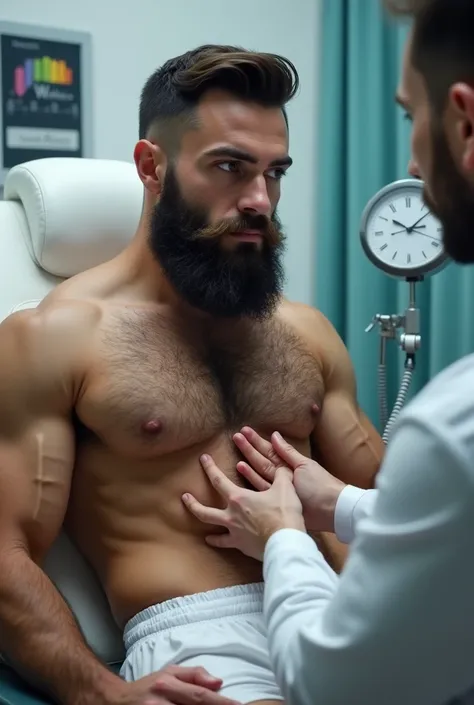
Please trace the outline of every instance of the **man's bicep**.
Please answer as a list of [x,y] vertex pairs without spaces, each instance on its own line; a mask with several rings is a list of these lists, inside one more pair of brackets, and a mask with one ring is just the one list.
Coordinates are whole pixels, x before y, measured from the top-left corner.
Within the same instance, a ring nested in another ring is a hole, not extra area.
[[384,453],[384,445],[380,436],[367,417],[359,408],[355,399],[346,390],[342,389],[327,393],[313,434],[317,459],[329,472],[346,483],[367,489],[373,487],[375,477],[379,469]]
[[312,351],[322,373],[324,393],[318,420],[312,435],[313,457],[333,474],[344,482],[364,488],[372,488],[384,454],[384,444],[379,434],[359,407],[357,401],[357,388],[355,374],[350,356],[343,341],[332,324],[321,312],[305,305],[298,305],[291,308],[292,322],[297,324],[302,339]]
[[49,419],[44,422],[40,421],[28,428],[22,436],[15,439],[0,439],[0,545],[20,545],[28,551],[35,560],[40,560],[48,550],[60,531],[64,518],[68,502],[71,482],[74,453],[74,440],[67,421],[60,419]]
[[357,385],[355,371],[348,350],[332,325],[326,320],[323,354],[323,363],[325,394],[319,420],[315,429],[314,437],[321,464],[337,477],[346,483],[365,488],[372,488],[384,454],[385,447],[382,439],[370,421],[360,408],[357,399]]
[[[382,440],[367,418],[359,409],[354,396],[346,389],[329,392],[325,397],[320,416],[313,434],[313,445],[315,459],[332,474],[346,483],[366,489],[372,488],[381,462],[384,448]],[[327,561],[336,572],[340,573],[346,561],[349,548],[337,539],[335,535],[323,534],[322,539],[318,544]]]
[[31,342],[21,322],[3,322],[0,328],[0,343],[2,350],[0,357],[0,543],[3,547],[10,545],[21,545],[39,560],[47,550],[58,533],[63,521],[69,495],[74,458],[74,436],[65,400],[57,391],[59,387],[55,382],[56,371],[52,369],[50,378],[46,365],[40,367],[45,374],[39,380],[32,368],[32,360],[35,356],[35,350],[26,346],[25,342]]

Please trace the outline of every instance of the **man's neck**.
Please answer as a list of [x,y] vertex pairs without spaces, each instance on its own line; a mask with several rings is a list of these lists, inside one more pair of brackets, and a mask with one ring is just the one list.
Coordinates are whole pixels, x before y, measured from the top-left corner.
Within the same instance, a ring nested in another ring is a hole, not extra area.
[[130,244],[119,256],[122,265],[129,273],[131,283],[139,293],[141,299],[167,308],[172,316],[207,327],[212,327],[218,324],[218,320],[212,315],[192,306],[186,302],[169,280],[163,268],[152,252],[148,244],[148,237],[144,228],[139,227],[135,236]]

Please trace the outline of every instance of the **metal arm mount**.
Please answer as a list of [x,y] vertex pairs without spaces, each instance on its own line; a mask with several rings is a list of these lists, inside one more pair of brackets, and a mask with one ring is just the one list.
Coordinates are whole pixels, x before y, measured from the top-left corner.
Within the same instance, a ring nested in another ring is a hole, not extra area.
[[[415,286],[416,281],[409,281],[409,305],[404,315],[393,314],[389,315],[383,314],[377,314],[373,319],[370,325],[366,328],[366,332],[370,332],[375,326],[379,324],[380,340],[379,375],[379,404],[380,422],[383,433],[383,439],[387,443],[394,424],[405,402],[415,365],[415,352],[421,348],[420,321],[420,310],[416,307]],[[397,339],[397,332],[400,328],[405,331],[399,335],[398,343],[401,349],[406,353],[405,366],[405,371],[393,410],[389,419],[387,401],[386,366],[386,348],[387,340]]]

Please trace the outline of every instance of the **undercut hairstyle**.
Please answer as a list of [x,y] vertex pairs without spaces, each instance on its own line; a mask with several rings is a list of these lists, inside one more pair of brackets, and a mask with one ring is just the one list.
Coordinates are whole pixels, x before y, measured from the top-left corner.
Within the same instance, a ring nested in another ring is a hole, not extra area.
[[197,110],[200,101],[206,92],[213,89],[224,90],[245,101],[253,102],[266,107],[280,107],[287,123],[285,106],[295,95],[299,87],[299,78],[295,66],[287,59],[279,55],[247,50],[239,47],[218,45],[203,45],[182,55],[169,60],[149,77],[141,93],[139,116],[139,139],[156,139],[164,150],[172,154],[178,150],[182,136],[187,130],[198,127]]
[[474,0],[384,0],[384,5],[393,15],[413,19],[413,38],[411,50],[411,59],[413,67],[420,72],[425,81],[430,101],[438,112],[443,112],[447,102],[449,87],[457,82],[465,82],[474,85]]

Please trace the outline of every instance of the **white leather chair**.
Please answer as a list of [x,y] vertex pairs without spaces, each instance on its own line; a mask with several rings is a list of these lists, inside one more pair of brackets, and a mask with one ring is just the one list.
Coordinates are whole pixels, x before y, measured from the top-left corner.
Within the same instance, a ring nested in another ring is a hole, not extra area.
[[[60,281],[112,258],[127,245],[136,230],[142,207],[143,189],[132,164],[109,160],[50,158],[36,160],[16,166],[8,173],[4,188],[4,200],[0,202],[0,321],[18,309],[35,306]],[[121,634],[113,620],[102,590],[88,565],[63,532],[47,556],[44,568],[69,605],[77,619],[88,644],[100,659],[109,664],[121,663],[124,654]],[[14,703],[37,702],[15,694],[2,692],[2,673],[0,673],[0,703]]]

